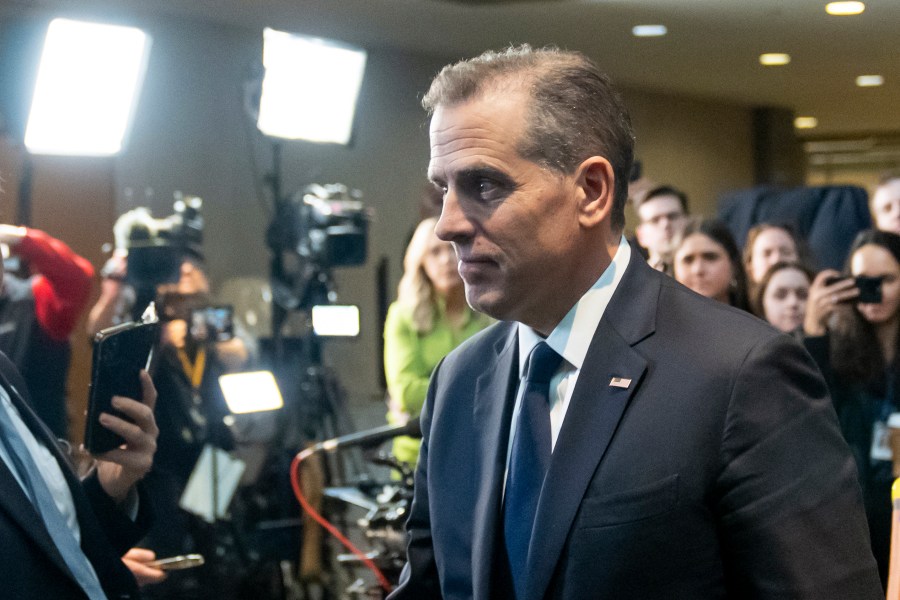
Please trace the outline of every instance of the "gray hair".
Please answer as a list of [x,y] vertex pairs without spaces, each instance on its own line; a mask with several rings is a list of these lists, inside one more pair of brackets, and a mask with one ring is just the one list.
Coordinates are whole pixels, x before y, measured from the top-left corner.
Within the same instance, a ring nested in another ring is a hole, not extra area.
[[590,60],[581,53],[560,50],[552,47],[533,49],[527,44],[500,51],[488,51],[474,58],[445,66],[435,78],[423,99],[423,106],[431,115],[438,106],[449,106],[465,102],[504,85],[516,85],[528,91],[532,101],[528,109],[528,128],[520,143],[519,152],[522,157],[560,173],[571,173],[583,160],[596,155],[603,156],[612,163],[615,181],[612,221],[613,230],[621,230],[625,223],[624,210],[633,158],[634,137],[630,118],[618,93],[607,76]]

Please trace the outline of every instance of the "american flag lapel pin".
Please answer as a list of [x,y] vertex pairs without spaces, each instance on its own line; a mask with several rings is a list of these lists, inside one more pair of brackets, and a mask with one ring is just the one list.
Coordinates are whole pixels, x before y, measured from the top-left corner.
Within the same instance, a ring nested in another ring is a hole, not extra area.
[[619,388],[626,389],[631,385],[632,379],[628,378],[618,377],[612,377],[609,384],[610,387],[615,387]]

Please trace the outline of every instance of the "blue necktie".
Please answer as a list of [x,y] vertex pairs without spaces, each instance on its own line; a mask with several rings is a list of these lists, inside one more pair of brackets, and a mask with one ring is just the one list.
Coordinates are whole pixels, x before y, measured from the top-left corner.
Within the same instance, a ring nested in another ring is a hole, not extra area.
[[14,424],[7,407],[0,404],[0,443],[3,443],[25,488],[26,494],[41,517],[51,538],[65,561],[75,579],[91,600],[107,600],[94,570],[58,508],[45,481]]
[[527,558],[538,501],[551,456],[551,430],[549,410],[549,381],[558,368],[562,359],[547,343],[542,341],[535,346],[530,355],[509,462],[505,493],[504,518],[504,539],[516,599],[524,597]]

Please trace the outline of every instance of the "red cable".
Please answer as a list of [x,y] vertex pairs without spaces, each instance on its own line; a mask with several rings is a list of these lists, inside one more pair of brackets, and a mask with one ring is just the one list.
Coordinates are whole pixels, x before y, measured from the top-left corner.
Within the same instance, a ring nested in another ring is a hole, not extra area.
[[378,567],[333,525],[317,512],[309,503],[303,494],[299,481],[299,468],[302,461],[312,453],[308,451],[304,451],[297,454],[291,463],[290,472],[290,479],[294,494],[304,510],[320,525],[327,531],[336,538],[352,553],[362,561],[364,565],[374,573],[381,587],[388,593],[392,590],[391,584]]

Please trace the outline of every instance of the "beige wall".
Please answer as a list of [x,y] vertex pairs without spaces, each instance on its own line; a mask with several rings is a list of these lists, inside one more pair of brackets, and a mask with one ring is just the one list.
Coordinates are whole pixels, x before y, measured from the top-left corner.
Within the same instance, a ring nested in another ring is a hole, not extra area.
[[[703,100],[627,89],[625,99],[633,119],[637,142],[636,157],[643,162],[643,175],[659,183],[667,183],[685,191],[689,198],[691,212],[708,216],[715,215],[718,197],[724,192],[753,185],[752,114],[751,108]],[[637,223],[631,213],[628,225],[631,229]]]
[[886,169],[880,166],[865,167],[861,166],[852,167],[831,167],[825,168],[819,167],[807,169],[807,185],[815,186],[824,185],[856,185],[866,189],[870,196],[875,190],[879,181]]

